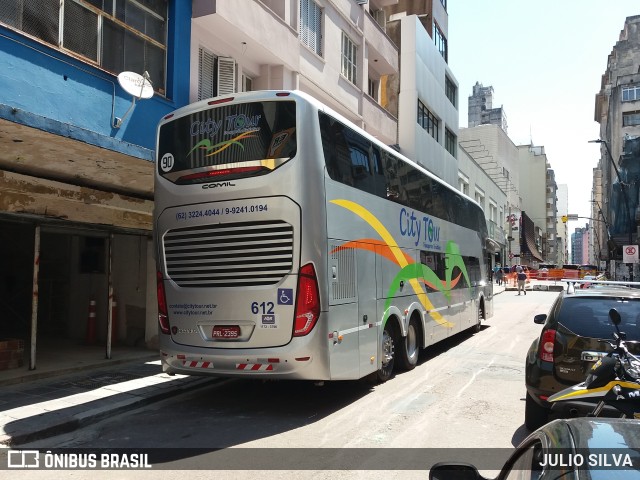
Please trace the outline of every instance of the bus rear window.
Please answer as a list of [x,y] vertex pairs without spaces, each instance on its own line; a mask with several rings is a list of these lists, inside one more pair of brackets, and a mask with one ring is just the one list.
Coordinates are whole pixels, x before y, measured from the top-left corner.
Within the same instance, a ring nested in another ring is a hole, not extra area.
[[159,175],[177,184],[187,184],[252,177],[268,173],[295,156],[297,148],[296,133],[296,104],[292,101],[269,101],[249,103],[226,104],[178,118],[161,126],[159,134],[157,167]]

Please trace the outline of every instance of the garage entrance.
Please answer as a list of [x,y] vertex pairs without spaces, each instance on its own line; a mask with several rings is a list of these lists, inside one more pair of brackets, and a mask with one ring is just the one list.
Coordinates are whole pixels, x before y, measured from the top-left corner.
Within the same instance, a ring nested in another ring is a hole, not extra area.
[[[37,350],[54,349],[62,355],[70,349],[94,346],[97,358],[105,358],[109,312],[109,295],[113,295],[111,346],[126,346],[146,349],[145,336],[147,277],[147,248],[150,240],[148,235],[82,228],[82,226],[46,224],[2,218],[0,222],[0,250],[6,255],[0,279],[0,340],[19,340],[24,348],[24,356],[18,361],[15,354],[0,354],[0,370],[29,365],[29,348],[35,333]],[[34,266],[37,261],[38,267],[37,298],[33,293]],[[39,224],[39,249],[36,249],[36,229]],[[33,315],[34,296],[37,300],[37,316]],[[108,277],[111,270],[111,285]]]

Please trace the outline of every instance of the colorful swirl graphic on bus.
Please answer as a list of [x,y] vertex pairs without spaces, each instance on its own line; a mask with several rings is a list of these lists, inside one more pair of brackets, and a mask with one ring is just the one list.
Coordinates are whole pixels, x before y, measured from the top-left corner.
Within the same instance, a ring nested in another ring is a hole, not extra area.
[[[444,319],[442,315],[436,311],[434,306],[429,299],[423,284],[434,290],[442,292],[446,297],[450,298],[452,288],[456,286],[463,276],[468,286],[470,283],[468,273],[461,257],[458,245],[452,241],[447,242],[445,250],[445,256],[448,267],[444,280],[439,278],[431,268],[421,263],[416,263],[412,257],[402,251],[393,237],[383,224],[370,212],[365,208],[354,202],[342,199],[338,199],[331,202],[348,210],[359,216],[375,230],[382,240],[372,239],[361,239],[357,241],[348,242],[335,249],[337,251],[345,249],[359,249],[371,251],[398,265],[400,269],[391,283],[387,295],[387,300],[385,304],[385,311],[388,311],[392,298],[400,288],[401,282],[408,282],[412,287],[420,302],[434,320],[443,327],[453,327],[452,323]],[[456,267],[461,271],[454,279],[452,273]]]
[[252,134],[258,131],[258,129],[254,129],[242,133],[231,139],[214,144],[213,145],[209,139],[204,139],[199,142],[188,152],[187,156],[190,156],[196,149],[206,150],[207,154],[205,156],[209,157],[217,154],[233,145],[237,145],[244,150],[244,145],[238,140],[254,137]]

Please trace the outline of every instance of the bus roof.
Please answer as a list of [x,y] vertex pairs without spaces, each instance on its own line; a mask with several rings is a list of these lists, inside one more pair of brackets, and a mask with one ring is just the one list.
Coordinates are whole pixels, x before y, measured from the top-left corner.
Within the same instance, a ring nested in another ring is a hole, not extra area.
[[395,149],[383,143],[347,118],[330,107],[324,104],[314,97],[300,90],[257,90],[248,92],[237,92],[204,99],[179,108],[164,116],[158,124],[158,130],[165,123],[212,106],[219,103],[224,103],[225,99],[244,102],[282,99],[286,97],[297,98],[304,100],[316,108],[328,114],[352,128],[376,145],[418,169],[440,184],[481,208],[477,201],[441,179],[428,170],[423,166],[407,157]]

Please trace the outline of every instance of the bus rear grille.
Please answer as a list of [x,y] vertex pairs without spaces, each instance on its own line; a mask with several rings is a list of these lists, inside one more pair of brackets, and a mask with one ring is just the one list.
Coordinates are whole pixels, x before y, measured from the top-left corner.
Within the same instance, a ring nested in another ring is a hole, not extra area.
[[272,285],[277,283],[293,269],[293,226],[284,222],[268,222],[264,221],[196,226],[170,230],[164,235],[163,244],[167,273],[170,278],[181,287],[191,288],[214,287],[238,287]]

